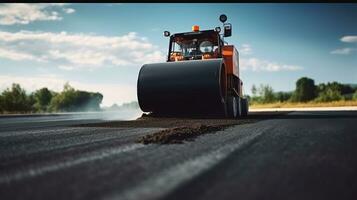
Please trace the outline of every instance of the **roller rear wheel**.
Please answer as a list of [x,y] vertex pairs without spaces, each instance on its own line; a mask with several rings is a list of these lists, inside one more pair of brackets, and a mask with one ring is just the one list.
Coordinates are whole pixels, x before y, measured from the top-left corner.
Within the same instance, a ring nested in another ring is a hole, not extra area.
[[237,102],[236,100],[237,110],[237,114],[236,118],[240,118],[242,115],[242,104],[241,106],[242,102],[241,104],[241,98],[240,97],[236,97]]
[[244,99],[241,99],[242,112],[242,116],[247,116],[248,115],[249,107],[248,101],[245,97]]
[[237,99],[237,97],[232,96],[228,96],[227,101],[227,113],[229,118],[236,118],[238,114]]

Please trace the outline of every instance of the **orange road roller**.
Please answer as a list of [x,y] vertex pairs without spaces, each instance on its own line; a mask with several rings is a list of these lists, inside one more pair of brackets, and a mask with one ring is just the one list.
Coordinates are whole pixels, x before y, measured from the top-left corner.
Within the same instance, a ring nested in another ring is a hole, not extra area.
[[232,33],[232,24],[226,23],[227,15],[221,15],[219,19],[223,24],[223,31],[221,31],[221,27],[217,27],[213,30],[200,30],[199,26],[193,26],[191,32],[177,33],[172,35],[166,30],[163,35],[170,38],[167,58],[166,62],[158,63],[144,64],[141,68],[138,76],[137,87],[137,94],[139,106],[143,112],[148,112],[157,114],[174,115],[183,115],[181,114],[236,118],[248,115],[248,100],[243,97],[243,83],[239,75],[239,54],[236,48],[224,41],[224,37],[230,37]]

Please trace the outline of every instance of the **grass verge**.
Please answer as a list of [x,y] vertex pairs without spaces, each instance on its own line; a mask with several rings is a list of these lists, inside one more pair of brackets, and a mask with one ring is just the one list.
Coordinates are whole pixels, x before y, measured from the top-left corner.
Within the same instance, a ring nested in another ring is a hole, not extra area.
[[250,105],[250,108],[254,109],[255,108],[295,108],[314,107],[334,107],[353,106],[357,106],[357,101],[347,100],[349,101],[342,100],[341,101],[323,102],[312,102],[314,101],[304,103],[300,103],[284,102],[269,103],[263,104],[258,104],[252,103],[254,104]]

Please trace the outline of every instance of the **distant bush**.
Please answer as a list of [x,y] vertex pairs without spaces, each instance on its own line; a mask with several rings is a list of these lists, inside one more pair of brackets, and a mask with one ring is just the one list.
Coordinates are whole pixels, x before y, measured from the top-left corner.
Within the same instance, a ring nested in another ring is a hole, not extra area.
[[100,110],[100,105],[103,99],[103,95],[99,93],[95,93],[77,90],[71,87],[68,83],[64,85],[64,89],[61,93],[57,93],[46,88],[42,88],[28,95],[27,95],[25,90],[18,84],[14,83],[11,88],[8,88],[1,93],[0,98],[0,113],[17,113],[40,112],[55,112],[78,111],[96,111]]
[[352,98],[353,100],[357,100],[357,89],[354,93]]
[[1,94],[0,95],[0,113],[3,113],[3,106],[2,103],[3,105],[2,101],[3,103],[3,98]]
[[276,91],[275,96],[276,101],[283,102],[288,101],[290,98],[291,100],[291,98],[293,94],[293,92],[277,92]]
[[306,77],[302,77],[296,81],[296,89],[292,92],[274,92],[270,85],[261,85],[257,88],[254,84],[251,89],[252,95],[253,96],[249,96],[250,104],[260,104],[282,102],[282,103],[297,102],[297,103],[302,102],[327,102],[343,100],[357,100],[357,88],[350,84],[343,84],[336,82],[321,83],[316,86],[314,80],[310,78]]
[[338,91],[341,95],[350,94],[354,92],[354,90],[350,85],[338,83],[339,82],[333,81],[335,82],[328,82],[327,84],[323,83],[319,84],[317,87],[318,94],[319,93],[325,91],[328,89],[335,90],[333,91]]
[[335,89],[331,88],[328,88],[320,92],[318,96],[315,100],[315,101],[320,102],[326,102],[342,100],[345,98],[341,95],[341,91],[339,91],[336,87]]
[[[248,98],[251,103],[271,103],[275,101],[276,101],[275,95],[273,89],[270,85],[266,85],[262,84],[257,89],[255,85],[253,85],[252,90],[253,96]],[[258,94],[259,96],[256,95]]]
[[102,94],[76,90],[68,84],[65,84],[63,91],[54,96],[51,101],[49,106],[49,110],[52,111],[66,112],[85,111],[96,111],[100,110],[100,103],[102,102],[103,96]]
[[343,97],[343,99],[348,101],[349,100],[353,100],[353,97],[354,93],[349,93],[351,94],[346,94],[342,95]]
[[262,98],[263,96],[262,101],[264,103],[271,103],[275,101],[275,97],[273,89],[270,85],[261,85],[259,89],[259,93]]

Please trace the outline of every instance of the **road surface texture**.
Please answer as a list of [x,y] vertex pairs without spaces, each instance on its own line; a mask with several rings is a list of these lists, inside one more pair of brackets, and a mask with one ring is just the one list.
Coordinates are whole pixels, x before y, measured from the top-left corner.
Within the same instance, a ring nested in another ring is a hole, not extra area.
[[0,118],[0,199],[118,199],[271,199],[357,199],[357,111],[301,111],[280,115],[254,115],[250,117],[253,121],[231,126],[213,133],[203,134],[189,141],[185,141],[181,144],[146,144],[137,143],[138,138],[163,130],[168,127],[136,127],[126,123],[121,126],[73,126],[79,124],[103,122],[99,119],[81,118],[68,120],[60,116]]

